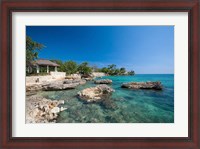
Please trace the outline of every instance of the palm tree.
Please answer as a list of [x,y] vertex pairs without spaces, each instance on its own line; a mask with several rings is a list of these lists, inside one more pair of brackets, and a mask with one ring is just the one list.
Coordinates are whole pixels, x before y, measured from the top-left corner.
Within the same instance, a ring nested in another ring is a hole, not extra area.
[[128,75],[135,75],[135,72],[134,71],[130,71],[129,73],[128,71]]
[[126,69],[123,67],[121,68],[120,69],[120,75],[122,75],[126,73]]

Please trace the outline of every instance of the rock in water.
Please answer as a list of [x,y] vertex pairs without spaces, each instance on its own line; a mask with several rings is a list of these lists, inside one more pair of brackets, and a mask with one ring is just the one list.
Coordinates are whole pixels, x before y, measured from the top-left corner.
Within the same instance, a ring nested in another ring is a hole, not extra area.
[[51,113],[56,114],[60,112],[60,108],[59,107],[55,107],[51,109]]
[[68,80],[67,79],[65,80],[58,81],[44,82],[36,84],[32,84],[26,85],[26,91],[29,92],[37,91],[42,90],[46,91],[61,90],[73,89],[77,87],[78,85],[82,85],[86,83],[86,80],[82,79]]
[[64,104],[64,100],[51,100],[35,95],[26,98],[26,123],[49,123],[56,122],[58,115],[61,111],[66,110],[66,108],[64,107],[59,108],[60,105],[63,104]]
[[163,86],[162,88],[161,82],[157,81],[158,82],[134,82],[124,83],[120,86],[123,88],[136,89],[151,89],[158,90],[162,90]]
[[60,106],[60,111],[64,111],[68,109],[67,108],[61,107]]
[[42,90],[42,85],[40,84],[32,84],[34,85],[30,84],[32,85],[26,85],[26,92],[35,91]]
[[104,108],[113,110],[116,109],[117,106],[113,100],[109,98],[107,98],[107,99],[102,101],[101,104],[101,106],[105,107]]
[[81,85],[81,84],[85,84],[87,82],[83,79],[76,79],[74,80],[65,80],[64,79],[63,84],[70,84],[77,83]]
[[83,100],[87,102],[92,102],[103,101],[101,100],[105,99],[111,95],[115,90],[108,86],[104,84],[102,85],[98,85],[95,87],[93,87],[87,88],[79,92],[78,91],[78,96]]
[[45,85],[43,86],[43,90],[48,91],[62,90],[73,89],[80,84],[76,83],[72,83],[68,84],[58,83],[55,82],[47,85]]
[[77,87],[79,85],[85,84],[86,82],[85,80],[77,79],[75,80],[70,80],[58,81],[52,82],[48,84],[43,85],[42,88],[44,90],[50,91],[51,90],[62,90],[73,89]]
[[103,79],[99,80],[95,80],[94,83],[97,84],[111,84],[112,82],[112,80],[106,79]]

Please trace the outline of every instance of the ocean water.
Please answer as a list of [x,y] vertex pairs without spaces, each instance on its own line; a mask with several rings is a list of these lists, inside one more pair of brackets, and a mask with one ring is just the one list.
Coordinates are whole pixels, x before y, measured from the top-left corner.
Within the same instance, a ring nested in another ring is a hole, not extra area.
[[[174,121],[174,74],[139,74],[134,76],[107,76],[102,78],[112,79],[113,83],[111,86],[115,91],[110,98],[106,102],[100,103],[85,103],[77,97],[77,92],[85,88],[90,87],[95,85],[92,80],[88,82],[84,85],[78,86],[76,89],[60,91],[53,91],[39,92],[38,94],[49,99],[55,100],[55,99],[59,100],[60,99],[65,100],[65,107],[68,109],[62,112],[61,112],[58,118],[57,122],[60,123],[173,123]],[[137,82],[150,81],[161,81],[164,88],[160,91],[150,90],[133,90],[129,89],[121,88],[121,84],[127,82],[131,82],[133,81]]]

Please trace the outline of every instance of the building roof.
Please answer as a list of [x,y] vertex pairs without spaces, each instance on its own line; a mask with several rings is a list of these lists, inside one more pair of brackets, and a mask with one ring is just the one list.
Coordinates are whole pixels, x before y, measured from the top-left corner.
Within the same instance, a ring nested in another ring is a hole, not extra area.
[[37,59],[39,60],[35,60],[33,63],[33,65],[46,66],[60,66],[58,64],[50,61],[51,60],[41,59]]

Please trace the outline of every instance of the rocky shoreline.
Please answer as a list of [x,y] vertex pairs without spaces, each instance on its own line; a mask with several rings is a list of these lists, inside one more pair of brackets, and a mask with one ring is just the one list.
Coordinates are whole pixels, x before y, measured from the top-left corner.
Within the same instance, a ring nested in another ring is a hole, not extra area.
[[57,119],[59,113],[62,111],[68,109],[62,106],[60,106],[64,104],[64,100],[52,100],[48,99],[35,95],[31,96],[27,96],[26,99],[26,123],[56,123],[56,119]]
[[[62,106],[60,105],[64,105],[64,100],[52,100],[44,98],[34,94],[35,93],[40,90],[43,91],[55,91],[62,90],[75,89],[77,86],[85,84],[87,82],[86,79],[79,79],[75,78],[77,79],[66,79],[54,81],[44,82],[29,84],[26,85],[26,95],[27,93],[26,102],[26,123],[56,123],[57,118],[60,112],[61,112],[67,108]],[[93,84],[99,84],[94,87],[85,88],[77,93],[77,97],[84,102],[89,103],[99,103],[103,105],[105,107],[114,109],[116,106],[110,97],[115,90],[109,86],[107,86],[112,84],[112,80],[106,79],[102,79],[98,80],[94,80]],[[131,82],[127,83],[123,83],[121,86],[122,88],[135,89],[145,89],[162,90],[163,86],[162,87],[161,82]]]
[[33,91],[37,91],[41,90],[46,91],[51,91],[62,90],[73,89],[79,85],[82,85],[86,83],[86,80],[80,79],[71,80],[67,79],[65,79],[63,80],[53,81],[49,82],[45,82],[30,84],[26,85],[26,92]]

